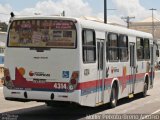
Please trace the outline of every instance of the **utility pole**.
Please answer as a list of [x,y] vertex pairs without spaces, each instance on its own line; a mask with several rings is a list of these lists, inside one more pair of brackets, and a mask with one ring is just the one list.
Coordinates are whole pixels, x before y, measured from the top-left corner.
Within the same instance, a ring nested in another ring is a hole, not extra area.
[[131,17],[127,16],[128,17],[123,17],[120,19],[126,19],[126,21],[125,21],[127,24],[127,28],[131,27],[129,26],[130,22],[131,19],[135,19],[135,17]]
[[107,24],[108,22],[108,10],[117,10],[115,9],[108,9],[107,5],[107,3],[108,5],[107,0],[104,0],[104,23]]
[[61,16],[65,16],[65,11],[63,10],[61,14]]
[[107,0],[104,0],[104,23],[107,24]]
[[153,9],[148,9],[152,11],[152,30],[153,40],[155,36],[154,33],[155,28],[154,21],[154,11],[158,9],[151,8]]

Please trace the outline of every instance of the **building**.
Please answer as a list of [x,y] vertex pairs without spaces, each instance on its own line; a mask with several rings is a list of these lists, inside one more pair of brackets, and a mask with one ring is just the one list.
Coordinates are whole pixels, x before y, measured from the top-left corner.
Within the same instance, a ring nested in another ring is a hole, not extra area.
[[[145,32],[150,33],[152,34],[152,32],[155,40],[155,44],[156,43],[154,47],[154,51],[155,51],[158,49],[160,50],[160,19],[156,18],[153,19],[153,21],[152,21],[152,17],[150,17],[141,21],[135,22],[131,22],[130,25],[130,29],[133,29]],[[154,59],[158,62],[155,63],[157,69],[157,66],[160,66],[160,55],[158,58],[156,51],[154,55]]]
[[[130,29],[133,29],[149,33],[153,34],[152,33],[153,28],[152,23],[152,17],[148,17],[150,18],[147,18],[141,21],[135,22],[131,22],[130,25]],[[160,40],[160,19],[156,18],[154,18],[154,23],[153,21],[154,25],[154,37],[156,40]]]

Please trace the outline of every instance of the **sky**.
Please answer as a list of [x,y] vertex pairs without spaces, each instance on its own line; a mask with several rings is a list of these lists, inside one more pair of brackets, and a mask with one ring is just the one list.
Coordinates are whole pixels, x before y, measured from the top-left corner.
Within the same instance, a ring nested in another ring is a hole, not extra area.
[[[66,16],[78,17],[85,16],[92,16],[96,17],[103,18],[103,13],[104,7],[103,9],[104,0],[0,0],[0,21],[5,21],[5,22],[9,21],[9,15],[5,15],[3,14],[8,14],[12,11],[17,15],[34,15],[35,13],[39,13],[42,15],[59,15],[64,9],[66,13]],[[108,10],[108,20],[111,21],[115,21],[121,23],[125,22],[121,19],[121,17],[130,16],[135,16],[135,19],[132,21],[142,20],[151,16],[151,11],[148,9],[153,8],[157,9],[158,10],[154,12],[154,15],[158,18],[160,18],[160,0],[107,0],[107,3],[108,9],[117,9],[115,10]]]

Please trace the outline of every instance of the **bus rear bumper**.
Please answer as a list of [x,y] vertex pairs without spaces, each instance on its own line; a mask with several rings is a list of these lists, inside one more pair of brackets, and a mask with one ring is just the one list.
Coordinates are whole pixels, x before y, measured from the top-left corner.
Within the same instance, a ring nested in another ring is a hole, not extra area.
[[42,102],[51,101],[58,101],[73,102],[79,104],[80,104],[80,99],[79,94],[80,96],[80,90],[75,90],[74,92],[70,93],[58,92],[38,91],[21,90],[11,90],[5,87],[3,87],[3,93],[6,100],[17,101],[25,102],[34,101]]

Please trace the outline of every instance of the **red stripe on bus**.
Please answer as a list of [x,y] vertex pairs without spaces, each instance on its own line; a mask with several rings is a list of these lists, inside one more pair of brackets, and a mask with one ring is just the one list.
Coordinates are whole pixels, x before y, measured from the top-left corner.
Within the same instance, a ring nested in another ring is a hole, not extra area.
[[[51,89],[55,89],[54,86],[55,83],[59,83],[58,82],[54,82],[40,83],[34,83],[33,81],[29,81],[24,78],[19,72],[17,68],[16,69],[16,80],[13,80],[13,83],[16,88],[39,88],[44,89],[42,88]],[[86,82],[78,83],[77,87],[76,89],[78,90],[90,88],[97,87],[101,87],[102,85],[102,79],[100,80],[93,80]],[[134,76],[130,75],[125,76],[119,77],[118,78],[121,85],[122,83],[123,90],[126,86],[127,82],[128,81]],[[105,86],[110,85],[111,85],[113,78],[108,78],[107,80],[106,78],[104,82]],[[143,79],[145,74],[146,73],[139,73],[141,74],[136,74],[136,79]],[[68,87],[68,83],[66,82],[62,82],[60,83],[67,84],[67,89]]]
[[[100,80],[94,80],[86,82],[80,83],[79,83],[77,87],[78,91],[80,89],[85,89],[95,87],[102,86],[102,79]],[[132,75],[128,75],[125,77],[121,76],[123,77],[116,77],[118,78],[120,83],[125,84],[127,84],[127,81],[132,80],[130,79],[134,76]],[[112,83],[113,78],[112,78],[105,79],[105,83],[104,81],[105,85],[108,85]],[[136,79],[140,79],[144,78],[145,73],[139,73],[141,74],[136,74]]]

